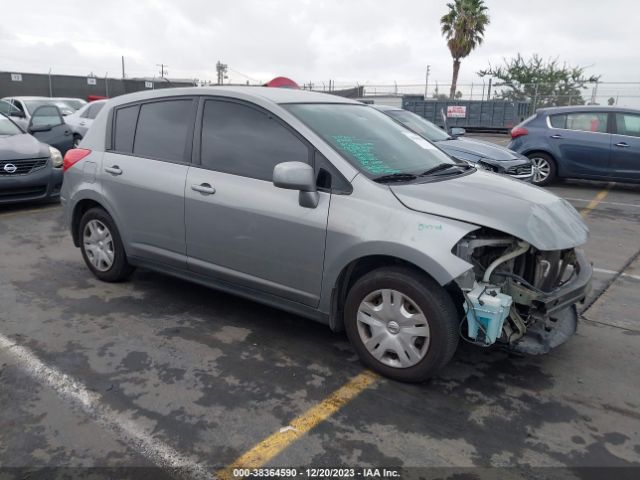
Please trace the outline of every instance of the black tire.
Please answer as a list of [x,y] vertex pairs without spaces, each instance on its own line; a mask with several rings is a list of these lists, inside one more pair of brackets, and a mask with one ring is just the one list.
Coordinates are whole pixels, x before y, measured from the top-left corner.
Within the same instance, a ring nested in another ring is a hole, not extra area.
[[[544,186],[549,185],[557,181],[557,166],[555,160],[549,155],[545,153],[539,152],[534,152],[527,155],[527,156],[534,164],[534,174],[532,178],[532,184],[539,186]],[[541,163],[545,162],[549,167],[549,172],[547,177],[541,180],[536,181],[536,163]]]
[[[459,320],[457,311],[449,294],[431,278],[416,269],[399,266],[379,268],[368,273],[358,279],[348,292],[344,312],[344,324],[347,335],[362,362],[368,367],[377,372],[392,379],[405,382],[423,382],[436,373],[450,361],[456,350],[459,338]],[[381,289],[390,289],[395,290],[409,297],[422,311],[429,327],[429,343],[423,357],[416,364],[404,368],[387,365],[373,356],[366,347],[359,333],[357,316],[361,302],[372,293]]]
[[[78,237],[80,240],[80,247],[84,261],[93,274],[99,279],[106,282],[119,282],[125,280],[130,276],[134,269],[127,261],[126,253],[118,230],[113,220],[107,212],[101,208],[96,207],[90,209],[83,214],[79,224]],[[84,233],[87,226],[91,220],[96,220],[102,223],[108,230],[112,238],[113,261],[110,267],[104,271],[96,268],[89,258],[89,255],[86,249]]]

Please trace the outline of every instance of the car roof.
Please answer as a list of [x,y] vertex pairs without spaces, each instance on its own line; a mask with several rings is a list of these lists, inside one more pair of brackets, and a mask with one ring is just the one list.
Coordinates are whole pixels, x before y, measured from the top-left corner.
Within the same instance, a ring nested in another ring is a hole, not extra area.
[[35,96],[10,96],[6,97],[3,97],[8,99],[25,100],[56,100],[60,97],[55,97]]
[[368,105],[380,111],[402,111],[403,109],[399,107],[392,106],[380,104],[370,104]]
[[594,105],[581,105],[575,106],[550,107],[541,108],[536,111],[545,114],[571,113],[585,111],[595,112],[602,111],[640,113],[640,110],[636,109],[612,106]]
[[167,88],[137,92],[112,98],[113,105],[143,100],[173,96],[196,95],[205,95],[236,96],[246,99],[266,100],[276,104],[299,103],[333,103],[362,105],[357,101],[334,95],[297,89],[266,87],[240,86],[214,86],[210,87],[193,87]]

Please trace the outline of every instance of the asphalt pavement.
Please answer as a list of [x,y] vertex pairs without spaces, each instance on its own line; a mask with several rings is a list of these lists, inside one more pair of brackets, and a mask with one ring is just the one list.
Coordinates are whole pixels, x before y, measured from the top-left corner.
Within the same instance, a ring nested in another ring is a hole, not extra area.
[[128,468],[116,476],[123,478],[148,471],[149,478],[225,476],[238,459],[251,459],[251,466],[402,467],[407,475],[444,478],[481,478],[484,467],[506,479],[558,475],[564,478],[602,478],[602,471],[584,467],[637,467],[616,469],[616,479],[638,474],[640,463],[640,317],[638,313],[640,284],[640,187],[586,182],[565,182],[549,188],[581,210],[592,233],[585,250],[595,266],[594,288],[582,309],[578,333],[569,342],[544,357],[522,357],[463,344],[450,365],[438,377],[423,385],[401,384],[365,373],[343,334],[285,312],[141,269],[123,284],[103,284],[90,275],[62,222],[60,205],[0,207],[0,476],[23,471],[10,468],[61,467],[77,473],[88,467]]

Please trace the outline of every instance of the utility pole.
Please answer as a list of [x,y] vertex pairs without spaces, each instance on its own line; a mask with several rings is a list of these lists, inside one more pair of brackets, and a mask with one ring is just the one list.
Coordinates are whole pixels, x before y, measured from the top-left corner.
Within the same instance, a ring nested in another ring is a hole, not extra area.
[[121,56],[122,74],[122,79],[126,78],[125,77],[125,65],[124,56]]
[[488,102],[491,98],[492,79],[492,78],[489,79],[487,94],[487,100]]
[[160,74],[161,78],[164,78],[166,73],[167,75],[168,73],[169,72],[165,69],[169,66],[165,64],[160,63],[162,64],[156,64],[156,66],[160,67]]
[[217,82],[218,86],[223,84],[225,79],[228,78],[227,73],[228,65],[224,64],[219,61],[216,64],[217,78]]
[[595,85],[595,87],[593,87],[592,92],[591,105],[597,105],[597,98],[598,84],[598,80],[596,80]]
[[428,86],[430,71],[430,65],[427,65],[426,74],[425,87],[424,100],[426,101],[428,97]]

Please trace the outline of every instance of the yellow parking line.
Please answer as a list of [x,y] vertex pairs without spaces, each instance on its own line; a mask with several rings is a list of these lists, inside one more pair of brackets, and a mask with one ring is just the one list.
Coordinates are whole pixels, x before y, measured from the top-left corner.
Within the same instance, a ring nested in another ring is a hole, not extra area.
[[15,216],[19,216],[25,214],[41,212],[46,212],[52,210],[58,209],[59,207],[60,206],[55,206],[53,207],[36,208],[34,209],[22,210],[11,212],[5,213],[1,213],[0,211],[0,218],[6,218]]
[[375,382],[378,377],[374,372],[364,371],[330,394],[320,402],[292,421],[289,428],[282,432],[275,432],[236,459],[232,464],[217,472],[217,477],[221,479],[233,479],[233,469],[240,468],[258,468],[264,465],[296,440],[335,413],[356,396]]
[[587,206],[580,211],[580,214],[585,217],[601,202],[606,198],[611,188],[613,187],[614,183],[609,183],[606,188],[601,191],[589,202]]

